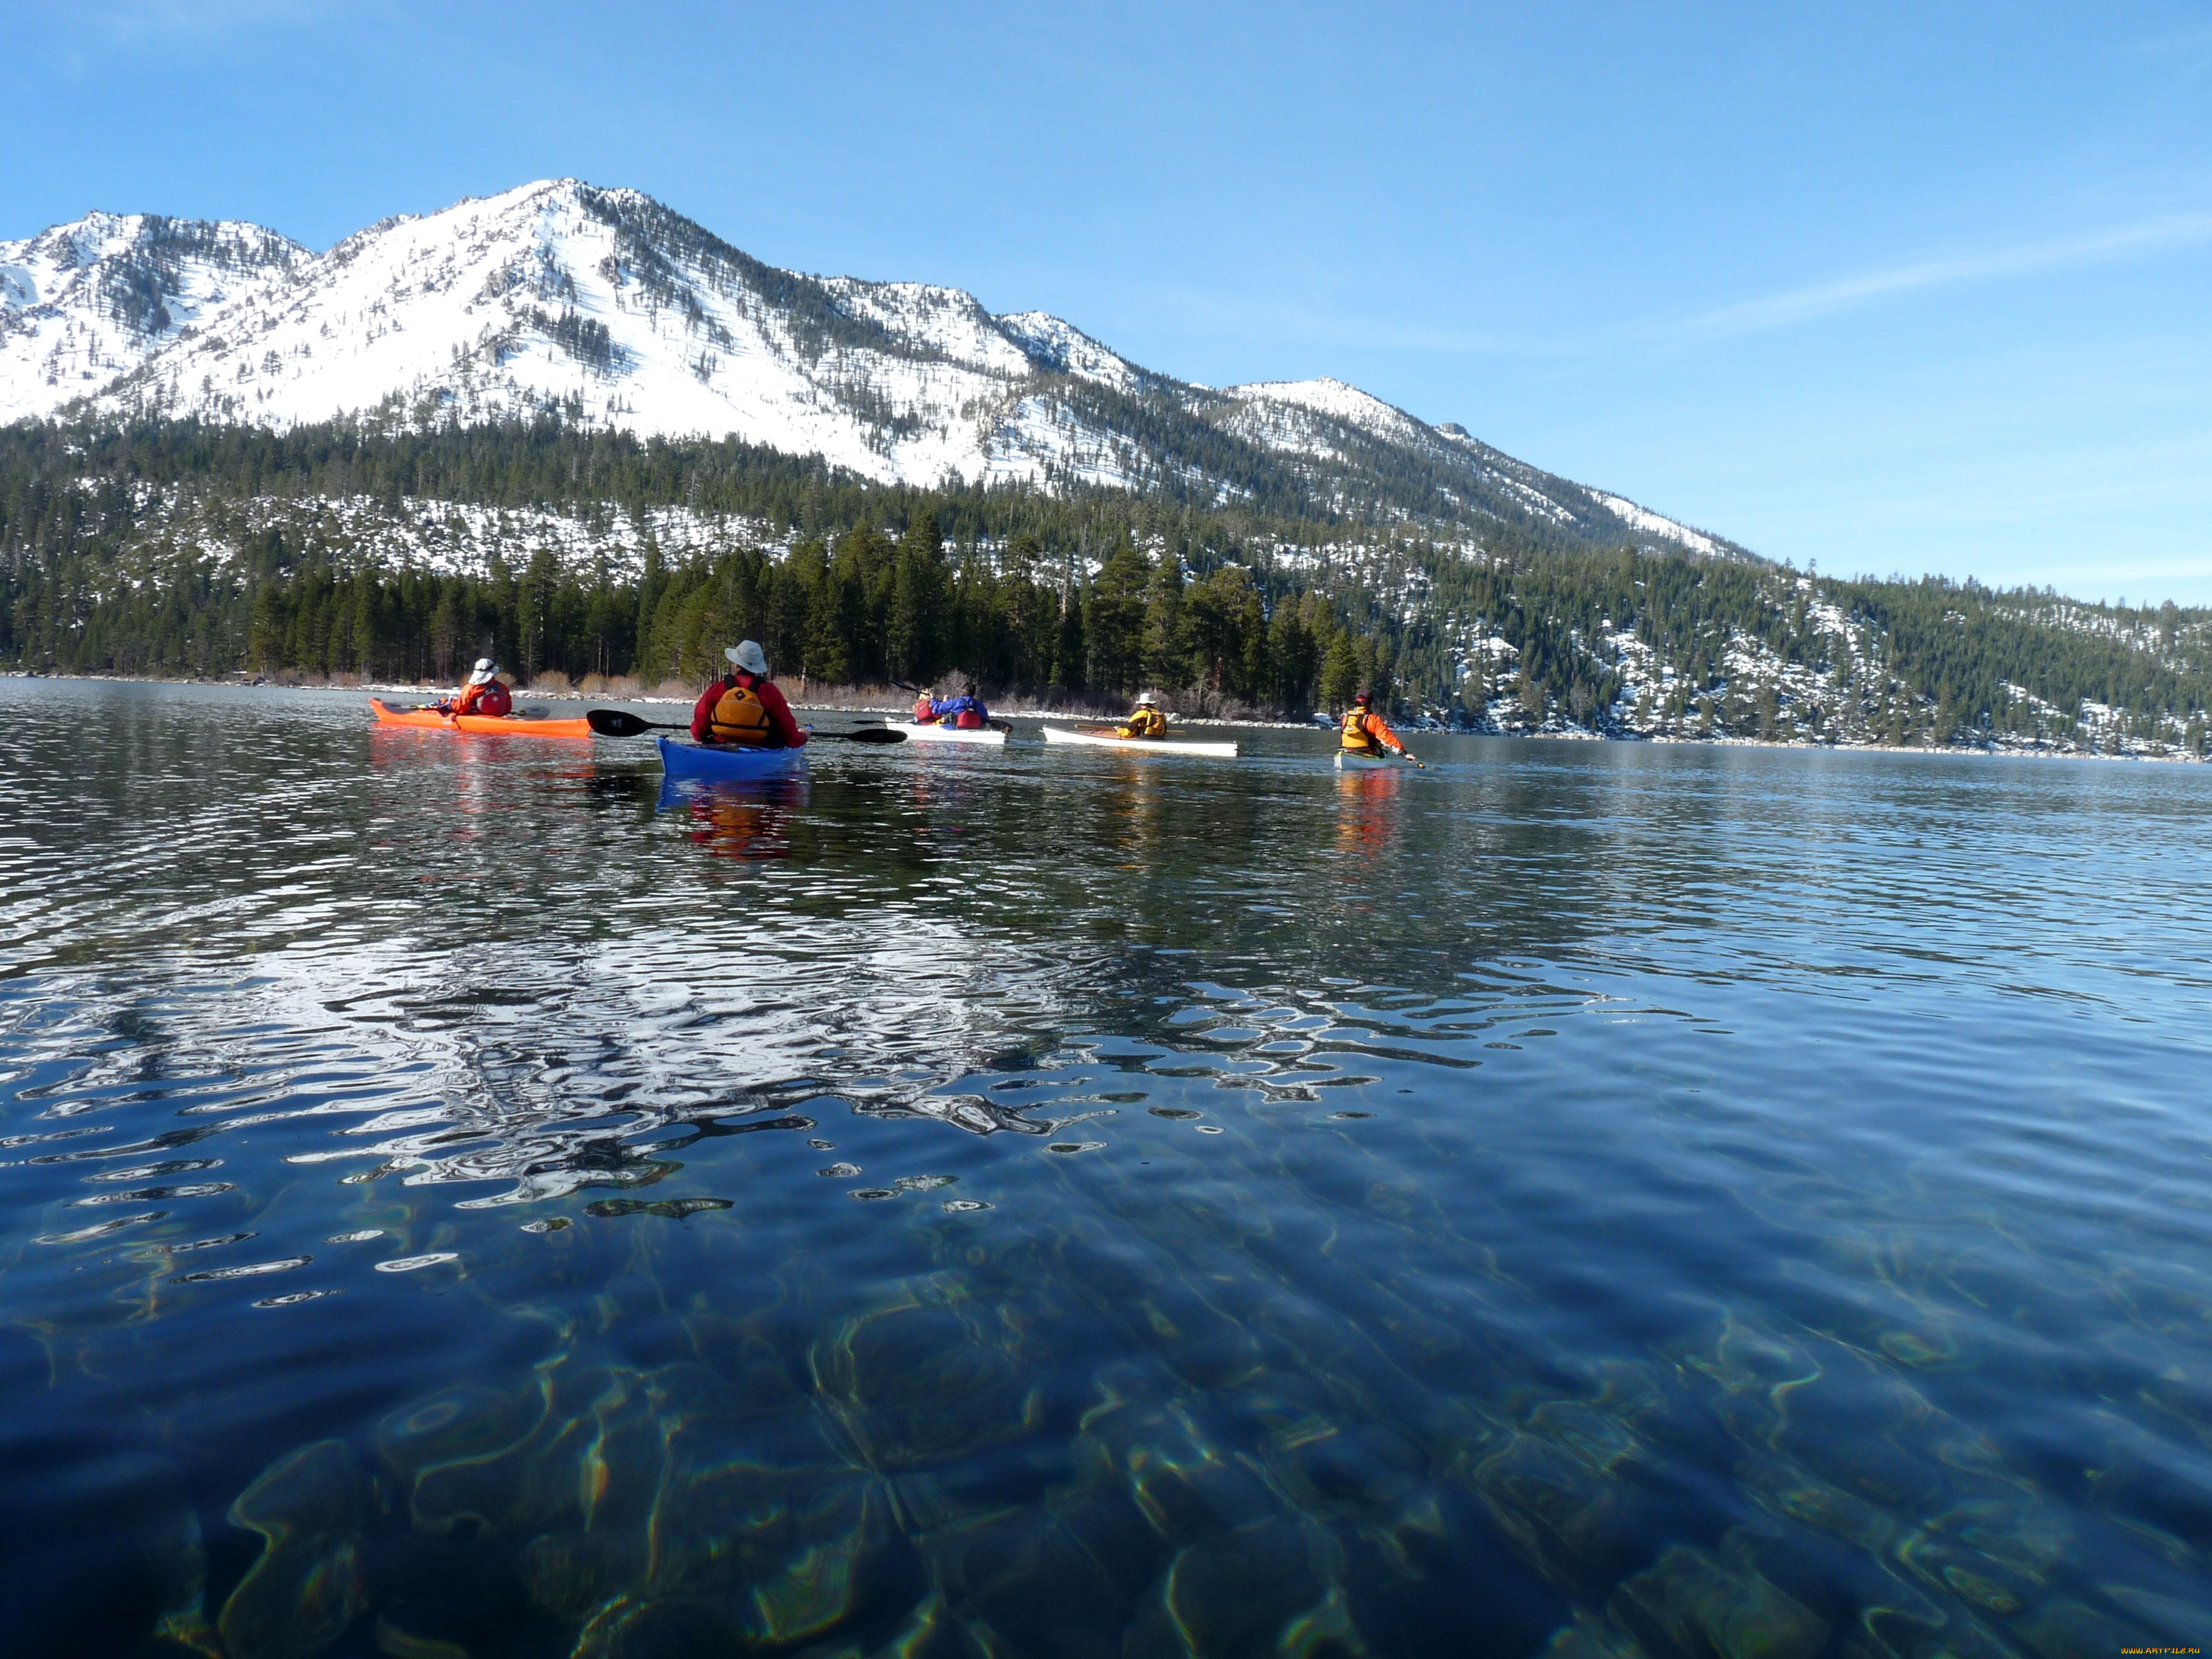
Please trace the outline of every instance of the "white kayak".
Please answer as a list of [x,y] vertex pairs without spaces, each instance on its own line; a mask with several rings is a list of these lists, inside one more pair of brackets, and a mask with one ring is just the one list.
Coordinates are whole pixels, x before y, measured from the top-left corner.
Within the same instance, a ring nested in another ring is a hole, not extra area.
[[1376,757],[1340,750],[1335,755],[1335,768],[1340,771],[1380,771],[1409,769],[1413,766],[1411,759],[1388,753]]
[[1128,753],[1223,758],[1237,757],[1239,746],[1234,742],[1199,742],[1172,737],[1164,739],[1125,738],[1110,732],[1091,732],[1047,726],[1041,728],[1046,742],[1104,747]]
[[989,745],[1005,745],[1008,735],[1007,732],[988,728],[959,728],[934,723],[917,724],[888,720],[890,729],[902,732],[909,742],[970,744]]

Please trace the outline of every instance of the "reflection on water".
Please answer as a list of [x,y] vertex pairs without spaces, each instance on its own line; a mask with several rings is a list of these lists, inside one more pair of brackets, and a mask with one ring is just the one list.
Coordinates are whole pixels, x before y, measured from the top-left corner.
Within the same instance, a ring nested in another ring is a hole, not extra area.
[[1042,749],[823,751],[807,782],[665,793],[649,749],[372,732],[352,698],[8,683],[17,741],[0,754],[0,1600],[27,1652],[275,1655],[2069,1655],[2212,1635],[2212,1265],[2203,1195],[2208,781],[2199,770],[1436,740],[1426,774],[1332,772],[1324,734],[1265,735],[1235,764],[1172,766]]
[[664,780],[657,802],[659,811],[688,817],[692,843],[716,855],[739,860],[775,860],[790,857],[789,831],[810,799],[807,781],[801,778],[764,780],[741,785],[718,785]]

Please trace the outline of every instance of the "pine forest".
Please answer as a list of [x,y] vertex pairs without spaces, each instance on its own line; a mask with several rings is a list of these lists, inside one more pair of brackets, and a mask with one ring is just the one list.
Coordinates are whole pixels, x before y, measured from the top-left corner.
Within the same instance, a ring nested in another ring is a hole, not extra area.
[[1428,525],[1107,489],[933,489],[869,483],[814,461],[737,442],[645,441],[545,422],[392,432],[351,422],[275,431],[179,421],[101,427],[27,422],[0,430],[0,665],[21,672],[450,684],[488,653],[526,685],[613,691],[696,690],[740,636],[763,641],[779,678],[813,690],[969,682],[1002,706],[1098,710],[1149,688],[1185,714],[1308,720],[1370,688],[1400,720],[1505,732],[2203,755],[2212,611],[2094,604],[1936,579],[1838,578],[1659,543],[1594,545],[1527,522]]

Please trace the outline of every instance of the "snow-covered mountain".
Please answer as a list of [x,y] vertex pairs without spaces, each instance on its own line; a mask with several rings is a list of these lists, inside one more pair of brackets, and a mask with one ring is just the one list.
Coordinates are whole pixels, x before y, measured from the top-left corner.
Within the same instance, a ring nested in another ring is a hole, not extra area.
[[1056,491],[1093,483],[1409,526],[1503,518],[1581,542],[1668,541],[1705,553],[1735,550],[1621,498],[1573,484],[1331,380],[1208,389],[1145,370],[1061,319],[1037,312],[996,315],[959,289],[806,276],[765,265],[642,194],[559,179],[374,225],[319,255],[256,226],[100,215],[0,246],[0,421],[64,414],[174,416],[280,427],[346,416],[422,423],[538,415],[670,437],[727,436],[824,459],[878,482],[1021,482]]
[[307,250],[272,232],[246,223],[173,220],[156,216],[95,213],[24,241],[0,241],[0,422],[52,414],[77,399],[98,394],[238,300],[261,292],[313,259]]

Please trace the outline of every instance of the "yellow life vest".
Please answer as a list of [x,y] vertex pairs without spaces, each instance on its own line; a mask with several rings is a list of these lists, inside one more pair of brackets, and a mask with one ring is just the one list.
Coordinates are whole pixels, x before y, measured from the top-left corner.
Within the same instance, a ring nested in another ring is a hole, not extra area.
[[1164,715],[1156,708],[1140,707],[1130,715],[1121,729],[1125,736],[1139,738],[1157,738],[1165,736],[1167,724]]
[[1378,753],[1381,748],[1380,742],[1366,729],[1365,721],[1370,710],[1356,706],[1343,716],[1341,729],[1341,746],[1346,750],[1364,753]]
[[708,735],[717,743],[757,746],[770,744],[774,728],[767,709],[750,687],[733,684],[726,689],[711,712],[708,723]]

